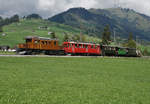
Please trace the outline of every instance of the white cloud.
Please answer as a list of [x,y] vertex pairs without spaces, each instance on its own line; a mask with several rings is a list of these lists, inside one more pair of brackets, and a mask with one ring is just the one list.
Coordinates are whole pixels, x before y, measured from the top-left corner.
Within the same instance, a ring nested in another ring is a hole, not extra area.
[[77,7],[83,7],[88,9],[91,8],[110,8],[114,6],[115,1],[119,1],[119,5],[123,6],[121,7],[129,8],[133,9],[139,12],[144,13],[150,16],[150,0],[115,0],[0,0],[0,15],[6,16],[10,16],[17,13],[17,14],[22,15],[27,15],[31,13],[38,13],[43,16],[45,17],[49,17],[58,13],[60,13],[70,8]]

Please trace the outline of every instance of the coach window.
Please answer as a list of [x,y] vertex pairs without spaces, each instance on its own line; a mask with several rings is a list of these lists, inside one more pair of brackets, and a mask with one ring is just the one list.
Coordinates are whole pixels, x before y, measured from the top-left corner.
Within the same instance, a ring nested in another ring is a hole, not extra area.
[[85,45],[85,48],[88,48],[88,45]]
[[81,44],[79,44],[79,48],[81,48]]
[[75,48],[77,48],[77,44],[75,44]]
[[54,45],[56,45],[56,41],[54,41]]
[[81,44],[81,48],[84,48],[84,46],[85,45]]
[[72,44],[70,44],[70,47],[72,47]]
[[65,44],[66,49],[68,46],[68,44]]
[[79,48],[81,48],[81,44],[79,44]]
[[83,48],[86,48],[86,45],[83,45]]

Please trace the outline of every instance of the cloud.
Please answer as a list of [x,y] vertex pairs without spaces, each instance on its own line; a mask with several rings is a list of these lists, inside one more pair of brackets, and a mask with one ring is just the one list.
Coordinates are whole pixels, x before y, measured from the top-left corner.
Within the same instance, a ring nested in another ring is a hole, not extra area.
[[0,0],[0,15],[5,17],[15,15],[13,14],[18,14],[22,16],[27,15],[33,13],[37,13],[43,16],[44,17],[49,17],[54,15],[58,13],[60,13],[70,8],[77,7],[83,7],[88,9],[91,8],[110,8],[114,7],[114,4],[117,4],[121,6],[122,7],[126,8],[130,8],[142,13],[146,14],[150,16],[150,1],[148,0],[136,1],[138,0]]

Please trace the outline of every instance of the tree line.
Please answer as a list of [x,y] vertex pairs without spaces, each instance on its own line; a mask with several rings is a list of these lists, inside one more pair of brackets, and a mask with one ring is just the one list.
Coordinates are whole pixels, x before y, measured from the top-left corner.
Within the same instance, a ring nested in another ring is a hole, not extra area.
[[[63,41],[75,41],[86,42],[87,41],[86,36],[80,33],[81,34],[77,34],[70,37],[66,32],[64,32],[64,36]],[[52,40],[53,39],[57,38],[56,34],[54,33],[56,32],[52,32],[51,35]]]
[[[19,16],[17,14],[13,16],[12,17],[3,19],[4,18],[0,17],[0,32],[3,32],[3,26],[8,25],[12,23],[19,22]],[[22,17],[24,18],[22,19],[42,19],[42,17],[38,14],[31,14],[27,16]]]
[[[106,25],[102,34],[102,40],[101,44],[104,45],[110,45],[112,41],[111,38],[111,33],[109,25]],[[129,33],[128,39],[126,43],[122,44],[122,46],[132,48],[136,48],[136,43],[134,39],[133,38],[133,34],[131,33]]]
[[[104,28],[101,38],[102,40],[100,43],[100,44],[105,45],[111,45],[112,41],[111,37],[112,39],[110,28],[109,24],[108,26],[107,24]],[[3,32],[3,26],[8,25],[15,22],[19,22],[19,17],[17,14],[13,16],[12,17],[3,19],[4,18],[0,17],[0,32]],[[63,33],[65,34],[64,37],[63,41],[72,40],[72,41],[76,41],[87,42],[86,36],[81,33],[79,34],[74,35],[70,37],[67,33]],[[136,48],[136,43],[134,39],[133,38],[133,34],[131,33],[129,33],[127,42],[123,43],[122,46],[132,48]],[[24,18],[22,19],[42,19],[42,17],[38,14],[31,14],[27,16],[22,17]],[[57,35],[56,37],[55,33],[54,31],[51,35],[51,38],[57,38]],[[147,49],[146,49],[143,51],[147,54],[148,53]]]
[[0,32],[3,32],[3,26],[8,25],[15,22],[19,22],[19,16],[17,15],[15,15],[9,18],[3,19],[4,18],[0,17]]
[[[112,41],[112,38],[110,29],[109,25],[106,25],[104,29],[101,37],[102,41],[99,43],[102,45],[111,45]],[[87,42],[86,36],[82,34],[82,33],[71,36],[70,36],[66,33],[64,33],[64,37],[63,41],[70,41],[70,40],[74,41]],[[134,39],[133,38],[133,34],[131,33],[130,32],[128,38],[127,42],[123,43],[122,45],[123,47],[136,48],[136,43]],[[51,35],[51,38],[57,38],[57,37],[54,31]]]

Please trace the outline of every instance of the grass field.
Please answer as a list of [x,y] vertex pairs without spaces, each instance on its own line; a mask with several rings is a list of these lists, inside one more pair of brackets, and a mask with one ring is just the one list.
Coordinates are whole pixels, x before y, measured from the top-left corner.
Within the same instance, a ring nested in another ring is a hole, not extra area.
[[39,57],[0,57],[0,104],[150,104],[150,59],[130,58],[85,58],[61,58]]
[[15,55],[16,53],[17,52],[12,52],[4,51],[0,51],[0,55]]

